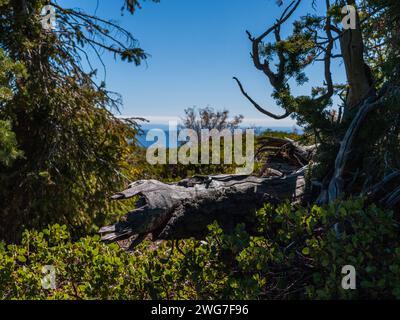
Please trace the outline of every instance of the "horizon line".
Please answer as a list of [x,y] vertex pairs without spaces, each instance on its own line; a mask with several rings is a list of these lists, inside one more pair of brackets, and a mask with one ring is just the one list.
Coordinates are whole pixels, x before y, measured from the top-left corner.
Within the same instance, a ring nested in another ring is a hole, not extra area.
[[[300,127],[295,120],[291,119],[280,120],[257,118],[247,118],[245,117],[241,124],[251,126],[261,126],[259,125],[270,127]],[[117,118],[142,118],[148,121],[147,123],[145,122],[144,124],[154,124],[167,125],[171,122],[182,122],[182,118],[178,116],[154,116],[132,115],[118,115]],[[228,118],[231,119],[233,118]]]

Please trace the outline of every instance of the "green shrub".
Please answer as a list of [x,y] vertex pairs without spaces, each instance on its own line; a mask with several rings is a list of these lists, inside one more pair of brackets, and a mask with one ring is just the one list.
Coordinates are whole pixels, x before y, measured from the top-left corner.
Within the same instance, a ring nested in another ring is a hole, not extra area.
[[[366,207],[361,199],[333,204],[324,208],[315,206],[310,209],[294,208],[287,204],[276,208],[267,205],[258,212],[258,234],[250,236],[243,225],[238,225],[232,234],[224,234],[217,224],[209,225],[209,234],[204,241],[190,240],[181,241],[178,247],[172,246],[172,242],[143,243],[129,255],[115,244],[107,245],[100,243],[98,237],[87,237],[73,243],[65,226],[52,226],[41,232],[25,231],[21,245],[0,245],[0,298],[5,299],[353,299],[400,298],[400,248],[399,227],[391,213],[383,211],[374,206]],[[346,265],[353,265],[357,272],[357,290],[345,290],[341,288],[342,268]],[[42,290],[41,281],[44,276],[41,271],[44,265],[52,265],[56,270],[56,290]]]
[[[371,298],[400,298],[400,280],[399,275],[400,255],[399,227],[392,214],[378,209],[375,205],[365,208],[363,200],[354,200],[333,204],[325,208],[314,206],[309,210],[294,209],[287,205],[274,209],[269,205],[259,212],[261,237],[253,238],[249,246],[239,254],[239,259],[248,270],[267,278],[266,294],[270,298],[350,299]],[[341,288],[342,268],[347,265],[353,265],[357,272],[357,290],[345,290]],[[270,291],[271,286],[275,288],[275,292]]]
[[12,164],[15,160],[22,157],[23,153],[19,150],[18,150],[16,138],[14,133],[12,130],[10,121],[4,121],[0,120],[0,165],[8,166]]

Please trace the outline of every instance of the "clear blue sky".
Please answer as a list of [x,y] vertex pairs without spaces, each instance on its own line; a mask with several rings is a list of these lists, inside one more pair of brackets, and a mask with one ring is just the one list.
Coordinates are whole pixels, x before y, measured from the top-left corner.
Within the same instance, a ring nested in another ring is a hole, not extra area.
[[[83,1],[71,0],[62,0],[58,2],[65,6],[82,8],[89,13],[94,13],[97,6],[97,14],[102,17],[118,21],[120,25],[129,30],[140,42],[140,46],[152,56],[140,68],[121,61],[115,61],[111,55],[103,54],[107,69],[106,81],[108,89],[122,94],[124,106],[121,111],[123,116],[143,116],[151,119],[153,123],[164,123],[171,117],[181,117],[185,108],[193,106],[209,106],[219,109],[227,109],[233,114],[244,114],[246,123],[267,126],[290,126],[294,124],[293,120],[274,121],[256,111],[241,94],[231,77],[236,76],[241,79],[248,92],[262,105],[274,112],[281,113],[270,96],[271,88],[266,78],[255,69],[250,58],[250,44],[245,32],[246,28],[256,35],[264,31],[266,27],[270,26],[283,10],[276,5],[275,0],[163,0],[159,3],[145,2],[142,9],[138,11],[132,16],[126,13],[121,17],[122,0],[87,0]],[[312,67],[309,76],[313,83],[316,79],[322,85],[322,66]],[[310,1],[305,1],[298,13],[303,14],[310,9]],[[309,94],[309,86],[293,90],[299,94]],[[100,81],[103,75],[99,73]]]

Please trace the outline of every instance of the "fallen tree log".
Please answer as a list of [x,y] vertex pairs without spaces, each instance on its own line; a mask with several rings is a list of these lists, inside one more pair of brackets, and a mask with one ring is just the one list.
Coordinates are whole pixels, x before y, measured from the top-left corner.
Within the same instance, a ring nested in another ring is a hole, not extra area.
[[267,174],[268,175],[281,177],[292,173],[307,165],[311,160],[314,157],[317,147],[316,145],[306,146],[301,145],[297,142],[287,138],[267,137],[269,136],[257,139],[257,148],[256,157],[260,162],[264,161],[265,165],[261,171],[261,175]]
[[138,243],[148,235],[152,234],[154,240],[176,240],[194,237],[201,238],[206,234],[208,225],[216,221],[220,224],[223,229],[230,232],[239,222],[254,227],[255,217],[255,211],[267,203],[277,204],[288,200],[294,203],[302,201],[305,195],[305,174],[307,166],[300,170],[284,177],[276,177],[260,178],[252,176],[230,175],[208,176],[198,176],[175,183],[168,184],[153,180],[143,180],[132,183],[129,188],[112,197],[116,200],[123,200],[138,196],[137,209],[130,212],[118,223],[101,229],[102,241],[111,242],[136,237],[134,244]]

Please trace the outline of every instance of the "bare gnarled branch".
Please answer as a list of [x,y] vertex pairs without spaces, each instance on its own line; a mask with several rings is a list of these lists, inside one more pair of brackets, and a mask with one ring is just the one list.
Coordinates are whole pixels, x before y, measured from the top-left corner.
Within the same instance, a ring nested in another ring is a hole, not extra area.
[[280,116],[278,115],[276,115],[268,111],[263,108],[246,93],[240,81],[237,77],[232,78],[236,81],[242,93],[253,105],[257,110],[266,115],[274,119],[279,120],[285,119],[291,115],[291,112],[287,111],[286,112],[286,113]]

